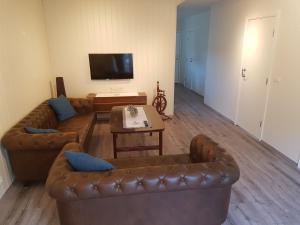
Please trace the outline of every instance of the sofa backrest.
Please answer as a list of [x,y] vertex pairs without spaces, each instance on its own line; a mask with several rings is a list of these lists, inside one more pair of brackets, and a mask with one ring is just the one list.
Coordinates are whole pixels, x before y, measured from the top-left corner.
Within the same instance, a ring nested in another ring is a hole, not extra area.
[[55,113],[50,106],[49,106],[47,101],[45,101],[38,106],[33,110],[19,122],[11,129],[19,128],[23,129],[25,127],[30,127],[46,129],[52,128],[53,129],[57,128],[58,124],[58,121],[56,117]]

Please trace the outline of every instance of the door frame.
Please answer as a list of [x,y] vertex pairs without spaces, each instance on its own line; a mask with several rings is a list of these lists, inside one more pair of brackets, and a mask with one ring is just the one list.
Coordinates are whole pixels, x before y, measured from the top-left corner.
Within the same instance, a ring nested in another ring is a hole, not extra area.
[[[272,82],[275,55],[278,41],[278,36],[280,25],[281,11],[275,11],[277,12],[261,14],[256,16],[247,17],[245,21],[244,30],[243,40],[242,45],[242,55],[239,75],[238,96],[237,94],[236,105],[234,124],[238,127],[238,121],[239,111],[241,96],[242,83],[243,79],[242,80],[241,72],[243,68],[245,55],[245,50],[244,46],[245,40],[247,33],[248,21],[258,19],[271,18],[275,18],[275,33],[271,54],[271,61],[269,70],[268,79],[267,91],[266,95],[264,111],[262,125],[259,140],[260,142],[263,138],[264,130],[265,126],[265,122],[267,113],[271,89],[273,80]],[[254,135],[250,134],[250,135],[256,139],[257,139]]]
[[[175,52],[176,50],[175,55],[175,74],[174,81],[175,85],[177,83],[181,83],[181,71],[182,55],[182,31],[176,31],[176,47]],[[177,38],[179,35],[179,64],[178,62],[179,66],[178,71],[177,71],[179,75],[179,80],[176,80],[176,76],[177,64]]]

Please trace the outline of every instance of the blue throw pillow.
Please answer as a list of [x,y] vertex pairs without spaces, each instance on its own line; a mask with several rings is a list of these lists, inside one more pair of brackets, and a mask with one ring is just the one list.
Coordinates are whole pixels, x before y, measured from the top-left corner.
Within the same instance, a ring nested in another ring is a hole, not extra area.
[[59,131],[55,129],[41,129],[29,127],[25,127],[24,129],[26,133],[33,134],[45,134],[54,133],[58,133]]
[[70,163],[74,170],[84,172],[90,172],[105,171],[112,170],[113,168],[112,164],[108,162],[98,158],[96,158],[88,154],[80,152],[76,152],[66,151],[64,154],[68,161]]
[[62,95],[58,97],[59,98],[49,100],[48,103],[52,108],[55,112],[57,116],[59,121],[64,121],[73,117],[76,115],[76,112],[74,108],[69,101],[65,96]]

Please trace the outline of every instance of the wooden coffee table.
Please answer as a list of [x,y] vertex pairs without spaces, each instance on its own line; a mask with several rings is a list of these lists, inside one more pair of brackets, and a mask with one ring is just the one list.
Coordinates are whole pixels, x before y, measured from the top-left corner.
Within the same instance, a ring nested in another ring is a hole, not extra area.
[[[113,135],[113,144],[114,158],[117,158],[117,153],[120,152],[138,151],[153,150],[159,150],[159,155],[162,155],[163,136],[163,132],[165,128],[164,123],[154,107],[147,105],[143,106],[148,120],[151,127],[143,128],[135,128],[129,129],[123,128],[123,107],[113,107],[112,109],[110,122],[111,126],[111,132]],[[143,133],[150,133],[151,136],[155,131],[159,133],[158,145],[139,146],[127,147],[117,147],[117,141],[118,135],[124,134]]]

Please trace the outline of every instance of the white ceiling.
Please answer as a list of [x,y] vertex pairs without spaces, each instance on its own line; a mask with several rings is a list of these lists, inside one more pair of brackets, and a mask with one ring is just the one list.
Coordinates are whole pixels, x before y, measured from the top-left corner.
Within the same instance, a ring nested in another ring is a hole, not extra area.
[[214,3],[223,0],[186,0],[181,4],[179,5],[178,10],[178,14],[180,17],[190,15],[196,14],[201,11],[205,10],[211,5]]

